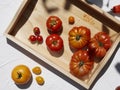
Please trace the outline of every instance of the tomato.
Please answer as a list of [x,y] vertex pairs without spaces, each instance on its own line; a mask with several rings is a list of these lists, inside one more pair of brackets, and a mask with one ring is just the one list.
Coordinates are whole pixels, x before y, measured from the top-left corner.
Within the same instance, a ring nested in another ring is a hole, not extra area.
[[69,63],[70,67],[70,73],[71,73],[75,76],[79,78],[83,78],[81,77],[88,75],[93,68],[94,64],[94,62],[95,61],[91,60],[90,59],[88,52],[84,50],[80,50],[74,53],[73,54],[71,58],[70,65]]
[[46,23],[47,29],[52,33],[60,32],[62,29],[62,22],[60,18],[56,16],[51,16],[47,19]]
[[37,38],[38,43],[42,43],[43,41],[43,37],[40,35],[38,35]]
[[69,24],[74,24],[75,20],[76,19],[72,16],[71,15],[68,19]]
[[19,65],[15,67],[14,68],[12,71],[11,76],[13,80],[16,84],[27,84],[30,80],[32,75],[29,69],[26,65]]
[[33,73],[37,75],[41,74],[41,68],[37,66],[33,68],[32,71]]
[[36,80],[39,85],[43,85],[44,83],[45,82],[43,77],[39,76],[38,77],[37,75]]
[[90,41],[90,42],[88,46],[92,52],[93,52],[95,56],[99,58],[103,58],[105,55],[108,49],[111,47],[112,43],[110,39],[110,37],[107,33],[103,32],[99,32],[96,34],[95,35]]
[[61,37],[59,35],[55,34],[53,34],[49,35],[46,39],[46,44],[49,49],[53,51],[58,51],[62,49],[63,47],[63,41]]
[[34,26],[33,31],[35,35],[39,35],[40,34],[40,30],[39,27],[35,27]]
[[31,43],[36,42],[37,39],[35,35],[30,35],[29,38],[30,42],[33,42]]
[[84,26],[79,26],[81,27],[74,27],[69,31],[69,35],[68,40],[69,38],[69,43],[72,48],[79,49],[83,48],[86,44],[87,45],[91,37],[91,33],[89,28],[88,30],[88,28]]
[[120,13],[120,5],[117,5],[113,7],[112,11],[115,13]]

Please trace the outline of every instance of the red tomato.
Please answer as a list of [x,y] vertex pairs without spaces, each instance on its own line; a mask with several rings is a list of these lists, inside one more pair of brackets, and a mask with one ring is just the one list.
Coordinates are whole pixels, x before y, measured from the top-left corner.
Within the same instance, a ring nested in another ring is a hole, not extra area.
[[112,11],[115,13],[120,13],[120,5],[117,5],[113,7]]
[[75,76],[79,78],[83,78],[81,77],[88,75],[91,70],[92,70],[94,63],[94,61],[92,60],[90,60],[89,56],[87,51],[83,50],[78,50],[80,51],[75,52],[72,57],[70,63],[70,72]]
[[38,35],[37,38],[38,43],[42,43],[43,41],[43,37],[40,35]]
[[35,27],[34,26],[33,31],[35,35],[39,35],[40,34],[40,30],[39,27]]
[[49,49],[53,51],[58,51],[62,49],[63,47],[63,41],[61,37],[59,35],[55,34],[53,34],[49,35],[46,39],[46,44]]
[[60,32],[62,28],[62,22],[60,18],[56,16],[50,16],[47,20],[46,25],[48,30],[52,33]]
[[100,32],[96,34],[95,35],[90,41],[89,46],[89,47],[92,52],[94,52],[94,54],[95,56],[100,58],[104,57],[107,51],[111,46],[112,43],[110,39],[109,35],[104,32]]
[[35,35],[31,35],[30,34],[29,39],[31,42],[35,42],[37,40]]
[[76,49],[80,49],[84,47],[86,45],[87,45],[91,37],[91,34],[90,29],[86,28],[88,27],[81,26],[79,27],[74,27],[70,30],[68,40],[69,38],[69,42],[70,46]]

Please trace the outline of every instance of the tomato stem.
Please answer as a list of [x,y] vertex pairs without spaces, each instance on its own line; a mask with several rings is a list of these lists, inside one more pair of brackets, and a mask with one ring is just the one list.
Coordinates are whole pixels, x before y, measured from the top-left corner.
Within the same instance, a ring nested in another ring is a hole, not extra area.
[[16,73],[18,74],[18,78],[19,80],[22,76],[23,75],[19,72]]
[[80,35],[76,35],[76,39],[77,41],[80,40],[81,35],[80,37]]
[[56,40],[52,42],[55,46],[57,44],[57,40]]
[[103,43],[102,42],[98,42],[100,47],[103,47]]
[[84,61],[80,61],[79,65],[80,67],[84,65]]
[[52,28],[53,25],[56,25],[56,21],[54,20],[52,20],[50,24]]

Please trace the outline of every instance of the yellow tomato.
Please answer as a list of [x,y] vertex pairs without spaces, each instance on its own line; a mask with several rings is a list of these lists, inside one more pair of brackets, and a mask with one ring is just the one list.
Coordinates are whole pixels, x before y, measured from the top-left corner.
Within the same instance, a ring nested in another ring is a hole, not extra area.
[[43,85],[44,83],[44,78],[40,76],[38,76],[36,77],[36,81],[39,85]]
[[29,82],[32,76],[32,75],[29,69],[26,65],[19,65],[15,67],[14,68],[12,71],[11,76],[13,80],[16,84],[25,84]]
[[37,75],[41,74],[41,68],[38,66],[37,66],[33,68],[32,71],[33,73]]

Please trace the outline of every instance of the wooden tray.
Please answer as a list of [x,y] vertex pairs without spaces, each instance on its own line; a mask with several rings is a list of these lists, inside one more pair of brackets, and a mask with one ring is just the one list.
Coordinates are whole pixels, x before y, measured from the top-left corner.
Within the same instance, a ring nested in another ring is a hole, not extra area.
[[[120,26],[120,22],[118,21],[110,15],[106,13],[99,8],[93,4],[90,4],[88,3],[84,0],[61,0],[60,2],[57,0],[23,0],[23,1],[20,7],[13,20],[7,29],[5,33],[5,34],[7,38],[8,39],[14,42],[18,45],[31,53],[50,65],[58,70],[71,79],[84,87],[88,89],[91,85],[97,76],[108,61],[110,57],[113,53],[116,47],[119,42],[120,38],[119,32]],[[100,31],[103,31],[108,32],[113,42],[112,46],[109,50],[106,55],[101,62],[97,63],[95,63],[94,68],[91,73],[90,77],[83,81],[73,76],[69,71],[69,64],[72,54],[73,54],[68,45],[68,33],[70,29],[74,26],[80,26],[82,25],[87,27],[91,29],[92,36],[96,33]],[[60,55],[51,55],[47,49],[45,42],[46,37],[49,35],[49,34],[46,27],[46,22],[47,18],[51,15],[55,15],[58,16],[62,19],[63,23],[63,31],[61,35],[64,41],[64,50],[62,54]],[[36,44],[31,44],[28,39],[29,35],[33,34],[33,31],[32,31],[35,26],[36,26],[40,27],[41,31],[41,35],[43,36],[44,42],[41,44],[40,45]],[[71,15],[75,17],[75,24],[71,25],[68,24],[68,17]]]

